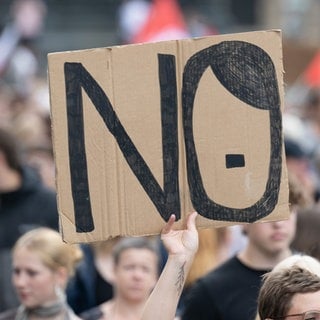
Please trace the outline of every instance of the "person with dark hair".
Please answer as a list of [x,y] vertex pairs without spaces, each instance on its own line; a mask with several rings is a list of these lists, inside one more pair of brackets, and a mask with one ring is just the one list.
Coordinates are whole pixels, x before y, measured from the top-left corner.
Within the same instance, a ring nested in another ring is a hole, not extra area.
[[23,162],[18,142],[8,129],[0,128],[0,264],[2,268],[0,275],[0,311],[17,306],[18,302],[10,281],[11,275],[11,250],[15,242],[23,233],[40,226],[44,226],[58,230],[58,213],[55,192],[44,186],[37,172],[26,166]]

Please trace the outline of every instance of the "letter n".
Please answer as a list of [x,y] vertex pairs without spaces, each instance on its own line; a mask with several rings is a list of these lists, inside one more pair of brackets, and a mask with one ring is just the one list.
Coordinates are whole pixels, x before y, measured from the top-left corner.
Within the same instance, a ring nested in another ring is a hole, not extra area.
[[109,131],[114,137],[128,164],[149,197],[164,220],[168,220],[170,214],[175,213],[178,220],[180,216],[180,207],[178,173],[178,145],[177,122],[177,98],[175,66],[174,56],[166,55],[159,55],[159,78],[161,94],[161,116],[163,163],[163,190],[160,186],[151,171],[124,128],[114,110],[108,98],[102,89],[81,63],[65,63],[64,67],[66,91],[69,153],[69,159],[71,175],[71,185],[75,216],[76,231],[80,233],[94,231],[94,224],[91,206],[88,174],[85,141],[85,127],[83,113],[82,89],[86,92]]

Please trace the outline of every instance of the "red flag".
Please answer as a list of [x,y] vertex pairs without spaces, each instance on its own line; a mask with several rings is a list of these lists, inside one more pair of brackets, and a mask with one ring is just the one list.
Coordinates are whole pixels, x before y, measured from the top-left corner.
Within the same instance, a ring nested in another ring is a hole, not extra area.
[[176,0],[154,0],[152,7],[151,7],[149,15],[145,23],[137,34],[132,41],[133,43],[150,42],[179,39],[188,37],[188,33],[186,24],[181,10]]
[[318,51],[318,52],[313,59],[312,59],[304,73],[304,79],[307,84],[311,87],[320,87],[320,51]]

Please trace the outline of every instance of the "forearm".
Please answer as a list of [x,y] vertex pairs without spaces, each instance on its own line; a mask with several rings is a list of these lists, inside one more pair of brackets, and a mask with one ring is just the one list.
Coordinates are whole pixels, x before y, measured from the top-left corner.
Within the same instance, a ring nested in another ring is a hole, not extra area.
[[141,320],[172,320],[174,319],[177,307],[185,282],[186,278],[191,266],[194,256],[194,255],[179,257],[180,256],[169,255],[167,262],[159,279],[154,289],[147,302]]

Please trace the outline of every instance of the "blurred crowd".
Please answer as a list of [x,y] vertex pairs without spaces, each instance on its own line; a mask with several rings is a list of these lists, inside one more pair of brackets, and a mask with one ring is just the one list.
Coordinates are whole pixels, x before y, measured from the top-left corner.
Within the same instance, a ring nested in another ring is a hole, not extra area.
[[[16,240],[30,230],[40,227],[47,227],[58,230],[58,215],[56,206],[55,173],[54,157],[51,133],[50,106],[47,79],[42,77],[39,68],[39,55],[43,54],[37,45],[37,41],[43,30],[47,13],[46,3],[42,0],[13,0],[7,20],[3,22],[0,34],[0,249],[0,312],[18,306],[19,302],[11,285],[11,251]],[[283,127],[286,158],[288,172],[298,186],[300,200],[292,200],[297,212],[297,230],[292,230],[284,251],[293,246],[293,250],[309,254],[318,259],[320,258],[320,245],[318,235],[320,222],[320,61],[318,65],[312,65],[312,83],[303,73],[298,82],[285,90],[290,100],[285,97],[283,115]],[[73,312],[87,319],[98,320],[104,307],[110,313],[110,304],[86,314],[81,314],[112,299],[132,299],[126,295],[125,278],[121,278],[119,270],[123,261],[118,257],[126,250],[121,245],[134,251],[137,262],[130,255],[122,257],[135,264],[146,258],[147,267],[151,269],[145,289],[147,293],[135,298],[138,302],[137,307],[141,308],[165,263],[168,254],[158,237],[149,237],[147,243],[140,244],[131,239],[130,243],[124,244],[122,239],[116,239],[92,245],[84,244],[80,245],[82,260],[64,280],[62,288],[66,290],[67,300]],[[122,43],[133,43],[217,34],[218,30],[207,22],[196,12],[190,11],[184,16],[177,6],[173,8],[172,18],[168,13],[165,20],[158,21],[154,6],[172,5],[171,1],[158,0],[152,1],[136,0],[132,1],[122,1],[118,12]],[[199,248],[188,276],[177,313],[183,319],[189,319],[187,315],[182,316],[187,294],[198,279],[221,266],[232,257],[243,250],[246,261],[248,243],[256,243],[250,237],[250,228],[234,227],[199,230]],[[261,267],[265,272],[274,266],[270,264]],[[114,269],[114,256],[118,267]],[[168,12],[168,7],[163,7],[164,12]],[[153,29],[157,21],[157,32]],[[13,273],[18,280],[16,269]]]

